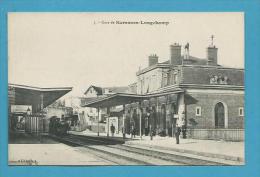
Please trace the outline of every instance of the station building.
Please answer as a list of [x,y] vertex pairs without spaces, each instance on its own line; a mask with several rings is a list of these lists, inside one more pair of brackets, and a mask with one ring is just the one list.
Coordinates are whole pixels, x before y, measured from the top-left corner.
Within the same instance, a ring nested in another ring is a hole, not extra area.
[[149,56],[148,60],[149,66],[143,69],[139,69],[136,74],[137,78],[137,82],[130,85],[129,90],[136,93],[119,93],[111,95],[101,99],[96,99],[84,104],[83,106],[94,107],[110,107],[116,105],[123,105],[124,109],[124,119],[122,127],[127,133],[131,133],[131,127],[135,127],[136,134],[145,135],[152,131],[154,135],[169,136],[173,136],[177,126],[181,126],[184,137],[203,139],[220,139],[236,141],[240,141],[244,139],[244,69],[225,67],[218,64],[218,48],[212,44],[206,48],[207,58],[205,59],[194,57],[189,54],[189,44],[186,45],[182,55],[182,46],[177,43],[170,46],[170,60],[160,63],[158,61],[159,57],[154,54]]

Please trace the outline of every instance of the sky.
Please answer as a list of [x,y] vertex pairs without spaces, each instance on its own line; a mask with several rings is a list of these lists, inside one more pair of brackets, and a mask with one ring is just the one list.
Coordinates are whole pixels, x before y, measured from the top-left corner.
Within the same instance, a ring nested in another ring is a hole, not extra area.
[[[73,87],[73,91],[69,95],[82,96],[83,92],[91,85],[101,86],[126,86],[136,81],[136,73],[140,67],[145,68],[148,64],[148,56],[156,53],[159,57],[159,63],[170,59],[170,45],[176,42],[184,46],[188,41],[190,45],[190,55],[203,58],[206,58],[206,49],[211,43],[211,35],[215,35],[214,44],[218,49],[218,63],[227,67],[244,68],[244,13],[141,13],[48,13],[29,13],[13,12],[8,14],[8,75],[9,83],[43,87]],[[168,22],[163,24],[140,24],[140,21],[147,22]],[[138,24],[116,24],[117,21],[132,22],[138,22]]]

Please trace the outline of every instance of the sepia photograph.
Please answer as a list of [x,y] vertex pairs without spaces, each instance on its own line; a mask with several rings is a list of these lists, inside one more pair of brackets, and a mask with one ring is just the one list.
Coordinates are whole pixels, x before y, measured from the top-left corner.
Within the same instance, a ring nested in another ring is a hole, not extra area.
[[7,16],[8,52],[8,126],[8,166],[60,166],[123,166],[127,165],[136,166],[238,166],[245,165],[245,120],[244,43],[244,12],[238,12],[47,12],[9,12]]

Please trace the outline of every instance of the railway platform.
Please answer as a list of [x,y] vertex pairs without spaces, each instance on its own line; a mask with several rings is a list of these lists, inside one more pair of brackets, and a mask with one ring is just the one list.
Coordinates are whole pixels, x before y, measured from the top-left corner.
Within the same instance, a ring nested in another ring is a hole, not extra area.
[[[244,149],[244,142],[237,142],[223,141],[209,140],[187,139],[180,138],[180,144],[176,144],[176,141],[174,137],[166,137],[154,136],[152,141],[149,136],[143,136],[141,139],[138,135],[133,138],[132,139],[130,135],[126,135],[126,139],[123,139],[122,134],[115,134],[114,137],[108,136],[104,133],[99,133],[99,137],[105,138],[104,137],[124,141],[126,145],[140,148],[157,150],[158,151],[170,151],[187,155],[188,156],[197,156],[203,158],[209,158],[221,160],[226,160],[236,162],[243,166],[245,160],[244,155],[245,154]],[[89,136],[98,137],[96,133],[91,132],[87,131],[83,132],[73,132],[69,132],[72,134]]]
[[155,136],[152,141],[149,137],[145,136],[141,139],[137,136],[133,138],[127,134],[125,139],[119,134],[115,134],[115,137],[109,137],[105,134],[100,133],[98,137],[96,133],[88,132],[74,132],[70,131],[69,134],[61,137],[53,135],[37,135],[22,133],[11,134],[9,138],[9,153],[8,157],[9,161],[9,165],[244,165],[244,142],[232,142],[205,140],[185,139],[180,139],[180,144],[176,144],[175,139],[170,137],[163,137]]
[[54,140],[46,135],[41,135],[41,136],[34,134],[29,134],[22,132],[12,132],[9,138],[8,151],[8,165],[68,165],[111,165],[111,162],[103,159],[86,151],[82,152],[82,148],[78,147],[69,146]]

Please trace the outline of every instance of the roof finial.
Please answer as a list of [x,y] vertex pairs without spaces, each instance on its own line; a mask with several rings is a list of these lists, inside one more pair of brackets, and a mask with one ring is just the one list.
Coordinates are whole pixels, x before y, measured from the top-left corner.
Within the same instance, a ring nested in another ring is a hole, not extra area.
[[214,40],[215,36],[213,35],[211,35],[211,46],[215,46],[212,44],[214,44]]
[[184,55],[184,59],[189,59],[189,50],[190,46],[188,42],[187,43],[184,48],[185,50]]

